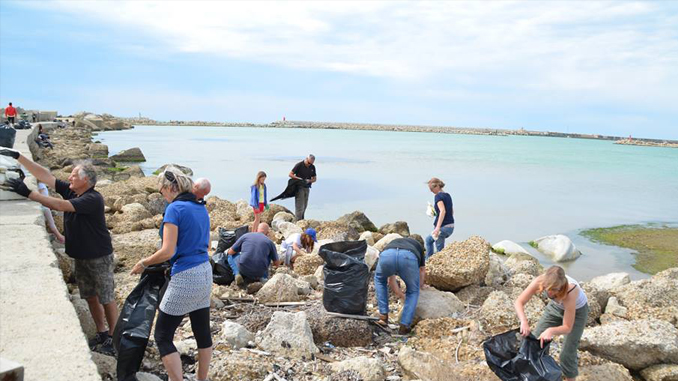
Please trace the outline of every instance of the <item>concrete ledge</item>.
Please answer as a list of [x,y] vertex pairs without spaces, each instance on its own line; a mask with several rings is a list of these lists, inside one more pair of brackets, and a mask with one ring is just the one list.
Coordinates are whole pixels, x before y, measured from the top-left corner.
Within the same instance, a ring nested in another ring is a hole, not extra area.
[[[40,204],[25,200],[0,201],[0,356],[24,367],[24,379],[28,381],[71,381],[75,380],[90,381],[101,381],[73,306],[46,232]],[[18,130],[15,148],[26,155],[30,155],[26,141],[31,130]],[[26,179],[35,190],[35,178]]]

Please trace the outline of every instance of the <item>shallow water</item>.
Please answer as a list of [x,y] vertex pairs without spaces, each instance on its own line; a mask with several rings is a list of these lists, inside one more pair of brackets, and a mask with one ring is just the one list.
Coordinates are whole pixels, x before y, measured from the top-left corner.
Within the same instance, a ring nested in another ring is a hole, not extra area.
[[[433,175],[447,183],[445,189],[453,196],[456,225],[452,240],[463,240],[472,235],[481,235],[491,242],[507,239],[523,243],[548,234],[566,234],[585,255],[566,266],[569,274],[584,281],[604,272],[627,271],[636,279],[647,276],[632,269],[633,258],[627,249],[595,244],[577,234],[581,229],[613,225],[678,221],[678,149],[617,145],[607,141],[538,137],[461,135],[405,132],[246,128],[139,126],[132,130],[99,133],[97,139],[108,145],[111,154],[132,147],[140,147],[148,160],[141,165],[147,175],[165,163],[172,162],[191,167],[197,177],[208,177],[213,185],[213,194],[229,200],[248,199],[250,186],[258,170],[266,171],[269,199],[283,191],[290,169],[308,153],[315,153],[318,179],[311,192],[306,218],[329,221],[354,210],[361,210],[377,225],[398,220],[407,221],[412,232],[425,236],[433,229],[432,220],[425,215],[426,202],[434,200],[425,183]],[[293,198],[279,202],[293,211]],[[547,265],[549,260],[530,248]]]

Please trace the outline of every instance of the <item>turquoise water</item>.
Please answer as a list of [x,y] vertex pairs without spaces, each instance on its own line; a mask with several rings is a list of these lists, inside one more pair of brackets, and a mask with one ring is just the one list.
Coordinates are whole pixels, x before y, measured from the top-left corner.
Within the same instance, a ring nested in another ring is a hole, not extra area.
[[[291,167],[309,153],[315,154],[318,179],[311,192],[306,218],[329,221],[354,210],[361,210],[377,225],[398,220],[408,221],[412,232],[426,236],[432,229],[432,220],[425,215],[426,203],[434,198],[425,184],[434,175],[446,182],[446,190],[453,196],[456,225],[452,240],[462,240],[472,235],[481,235],[492,243],[505,239],[523,243],[548,234],[565,234],[572,238],[585,255],[567,266],[569,272],[582,279],[614,271],[628,271],[635,279],[644,276],[629,267],[634,261],[627,250],[594,244],[579,236],[578,231],[584,228],[652,222],[677,222],[678,215],[678,149],[616,145],[609,141],[517,136],[482,136],[403,132],[293,129],[140,126],[132,130],[99,133],[97,139],[108,145],[111,153],[138,146],[149,160],[141,166],[148,175],[165,163],[173,162],[193,168],[196,177],[208,177],[213,185],[213,194],[229,200],[248,199],[249,188],[258,170],[266,171],[270,198],[284,190]],[[293,198],[279,203],[294,210]]]

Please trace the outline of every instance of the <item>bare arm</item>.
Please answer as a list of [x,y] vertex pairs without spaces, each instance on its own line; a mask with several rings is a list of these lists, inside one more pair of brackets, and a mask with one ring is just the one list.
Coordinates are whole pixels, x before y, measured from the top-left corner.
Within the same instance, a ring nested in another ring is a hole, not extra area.
[[[563,324],[560,326],[550,328],[552,335],[565,335],[570,333],[573,327],[576,311],[576,300],[579,292],[572,292],[568,294],[563,303],[565,310],[563,318]],[[580,292],[582,290],[576,290]]]
[[317,179],[317,178],[318,177],[314,176],[308,181],[311,183],[315,183]]
[[28,158],[23,155],[19,155],[18,162],[24,166],[37,180],[45,184],[50,188],[54,189],[56,180],[55,176],[51,174],[49,170],[34,162]]
[[298,255],[303,255],[305,254],[305,250],[303,249],[295,242],[294,244],[293,242],[293,247],[294,251],[298,253]]
[[526,317],[524,307],[533,295],[537,293],[539,288],[539,284],[541,280],[541,275],[532,281],[528,286],[519,296],[514,303],[514,307],[521,324],[521,328],[520,331],[523,336],[528,336],[530,332],[529,323]]
[[423,266],[419,268],[420,278],[420,289],[423,289],[425,285],[426,275],[425,267]]
[[292,179],[301,180],[301,178],[296,175],[293,171],[290,171],[289,176]]
[[30,200],[38,202],[44,206],[52,210],[67,212],[75,212],[75,208],[73,206],[69,201],[48,196],[45,196],[40,193],[36,191],[32,191],[29,195]]
[[231,248],[229,248],[226,253],[229,255],[233,255],[237,254],[237,252]]

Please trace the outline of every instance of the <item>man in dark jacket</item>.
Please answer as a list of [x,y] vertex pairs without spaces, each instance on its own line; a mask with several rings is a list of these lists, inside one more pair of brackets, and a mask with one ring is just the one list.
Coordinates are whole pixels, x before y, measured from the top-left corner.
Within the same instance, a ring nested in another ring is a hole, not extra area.
[[308,200],[312,183],[316,182],[316,169],[314,165],[315,155],[309,154],[307,158],[295,165],[289,174],[289,178],[303,181],[302,185],[298,188],[295,197],[295,214],[296,220],[300,220],[304,219],[304,215],[308,204]]
[[[104,211],[104,198],[94,189],[97,179],[96,170],[90,162],[82,162],[75,165],[67,182],[56,179],[48,170],[14,150],[2,148],[0,154],[13,157],[40,181],[61,195],[63,199],[43,195],[39,192],[30,190],[21,179],[10,179],[8,184],[14,192],[53,210],[64,211],[65,250],[67,254],[74,258],[76,279],[81,297],[86,300],[98,332],[94,338],[89,341],[90,348],[94,350],[100,346],[99,351],[105,354],[114,355],[114,350],[111,337],[118,317],[118,311],[115,299],[113,270],[114,270],[111,236],[106,226]],[[105,329],[107,320],[109,330]]]

